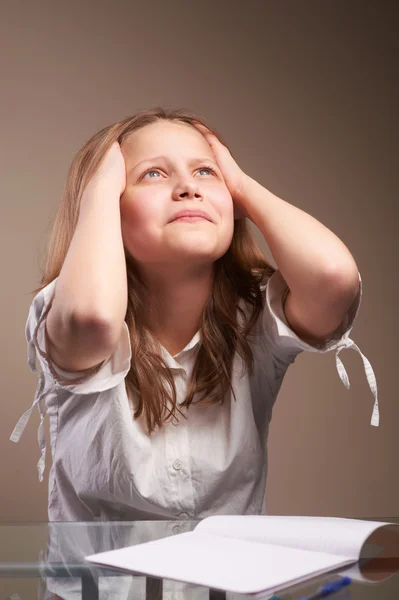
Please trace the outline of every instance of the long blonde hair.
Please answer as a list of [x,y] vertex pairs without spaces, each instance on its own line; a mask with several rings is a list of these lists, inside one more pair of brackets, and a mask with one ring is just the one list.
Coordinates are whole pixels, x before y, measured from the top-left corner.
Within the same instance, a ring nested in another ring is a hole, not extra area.
[[[263,297],[260,287],[276,270],[270,265],[251,234],[245,219],[234,221],[234,232],[230,246],[225,254],[214,262],[213,282],[212,289],[202,314],[200,325],[200,342],[186,397],[181,406],[188,408],[197,394],[203,396],[195,401],[196,407],[224,402],[227,391],[231,389],[236,400],[231,381],[233,357],[237,351],[243,359],[250,374],[253,370],[253,355],[246,338],[257,320],[263,308]],[[35,295],[59,275],[65,259],[77,225],[82,194],[112,144],[117,140],[120,144],[133,132],[147,125],[163,119],[190,124],[195,120],[207,126],[226,145],[219,134],[201,118],[187,110],[157,107],[146,109],[102,129],[92,136],[76,154],[69,169],[66,183],[60,204],[51,226],[40,287],[30,292]],[[138,394],[134,418],[144,418],[148,434],[172,419],[177,420],[177,411],[184,416],[177,404],[176,390],[172,373],[162,357],[159,344],[150,333],[146,317],[146,289],[133,262],[125,251],[127,272],[128,300],[125,320],[129,329],[132,354],[131,367],[125,379],[127,394],[131,402],[133,394]],[[244,325],[238,324],[237,309],[244,317],[244,313],[238,303],[242,298],[251,309],[249,317],[243,321]]]

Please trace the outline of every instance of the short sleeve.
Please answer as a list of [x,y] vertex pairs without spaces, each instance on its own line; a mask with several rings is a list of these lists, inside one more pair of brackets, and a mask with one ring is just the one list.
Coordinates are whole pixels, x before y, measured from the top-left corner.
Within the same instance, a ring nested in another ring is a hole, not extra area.
[[46,445],[44,422],[47,411],[45,400],[48,390],[54,387],[62,388],[72,394],[88,394],[105,391],[115,387],[122,382],[129,371],[131,362],[131,350],[129,330],[125,321],[120,337],[112,355],[97,365],[84,371],[74,372],[69,372],[62,369],[51,360],[47,352],[45,324],[54,296],[57,278],[41,290],[34,298],[30,307],[25,329],[25,335],[28,345],[28,362],[30,370],[38,375],[39,381],[35,396],[31,407],[22,414],[12,432],[10,438],[11,442],[18,443],[34,409],[37,404],[40,415],[40,422],[38,430],[38,441],[41,454],[38,464],[39,481],[43,481],[43,475],[45,467]]
[[337,371],[342,382],[348,390],[350,385],[348,376],[339,354],[342,350],[351,348],[357,352],[362,359],[368,384],[374,398],[374,402],[371,421],[371,425],[379,426],[379,410],[377,385],[375,375],[370,362],[350,337],[352,329],[360,308],[363,289],[361,276],[358,271],[359,283],[358,293],[344,317],[342,321],[329,339],[314,345],[310,345],[299,337],[292,329],[288,323],[284,311],[284,302],[290,289],[280,271],[276,270],[269,279],[263,290],[265,297],[264,307],[262,315],[262,330],[273,360],[277,376],[281,377],[300,352],[304,351],[323,353],[334,351]]
[[280,271],[276,270],[267,282],[265,289],[265,302],[262,320],[262,328],[268,337],[273,352],[283,361],[291,362],[296,355],[303,351],[323,353],[337,349],[349,336],[360,308],[362,296],[362,280],[359,272],[359,291],[343,320],[328,340],[314,345],[310,345],[299,337],[291,328],[284,313],[284,303],[289,291],[289,287]]
[[55,385],[75,394],[86,394],[104,391],[114,387],[124,379],[130,369],[131,359],[131,350],[129,330],[125,321],[117,346],[111,355],[98,365],[84,371],[70,372],[62,369],[51,360],[47,352],[47,337],[45,328],[46,318],[52,303],[58,278],[56,278],[38,293],[31,304],[25,330],[25,334],[28,345],[29,366],[33,372],[38,361],[39,370],[54,381]]

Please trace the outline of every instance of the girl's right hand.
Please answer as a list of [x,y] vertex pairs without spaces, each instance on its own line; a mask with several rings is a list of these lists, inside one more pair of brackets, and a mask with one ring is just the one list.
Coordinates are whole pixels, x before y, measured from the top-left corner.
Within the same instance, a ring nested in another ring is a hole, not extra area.
[[126,187],[126,164],[121,149],[120,145],[116,140],[112,145],[105,155],[97,170],[88,184],[89,187],[100,185],[101,187],[105,186],[109,189],[110,188],[117,193],[119,198],[121,197]]

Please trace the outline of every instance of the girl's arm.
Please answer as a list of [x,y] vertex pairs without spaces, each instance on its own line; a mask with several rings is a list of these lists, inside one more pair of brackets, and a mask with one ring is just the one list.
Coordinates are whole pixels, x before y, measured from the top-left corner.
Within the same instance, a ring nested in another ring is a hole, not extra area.
[[290,290],[284,304],[284,311],[291,328],[303,339],[309,343],[326,340],[338,327],[359,291],[358,267],[350,252],[340,239],[330,230],[310,215],[300,209],[276,196],[248,176],[243,184],[240,201],[245,207],[247,215],[261,231]]
[[118,145],[111,148],[101,165],[99,170],[83,192],[78,223],[56,284],[53,303],[47,317],[46,327],[50,357],[62,368],[73,371],[86,369],[97,364],[110,355],[119,338],[125,317],[127,306],[127,282],[126,265],[121,228],[120,197],[126,184],[126,175],[123,156]]

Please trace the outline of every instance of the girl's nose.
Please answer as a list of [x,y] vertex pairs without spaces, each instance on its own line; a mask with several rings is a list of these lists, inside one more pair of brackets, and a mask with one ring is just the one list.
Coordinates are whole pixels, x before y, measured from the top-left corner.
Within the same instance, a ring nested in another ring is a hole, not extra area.
[[173,195],[176,200],[187,198],[191,198],[202,199],[202,194],[198,186],[193,182],[184,182],[177,185],[174,190]]

